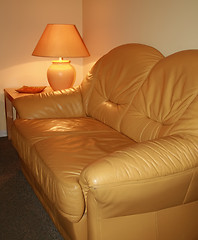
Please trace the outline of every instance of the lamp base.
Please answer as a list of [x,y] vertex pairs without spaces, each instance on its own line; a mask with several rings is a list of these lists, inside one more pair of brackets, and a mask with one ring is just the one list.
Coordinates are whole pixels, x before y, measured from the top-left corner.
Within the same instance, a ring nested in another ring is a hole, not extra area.
[[47,71],[47,75],[48,81],[50,85],[53,90],[60,90],[69,88],[73,86],[75,79],[75,75],[76,75],[74,67],[71,65],[69,60],[59,60],[55,61],[52,61],[52,66],[51,64]]

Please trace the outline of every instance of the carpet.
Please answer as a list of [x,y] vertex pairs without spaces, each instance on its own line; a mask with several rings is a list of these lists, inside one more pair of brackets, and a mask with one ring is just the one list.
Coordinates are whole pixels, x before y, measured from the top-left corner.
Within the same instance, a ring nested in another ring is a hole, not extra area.
[[20,168],[19,160],[18,155],[11,143],[6,137],[1,137],[0,140],[0,240],[64,240],[58,231],[47,213],[34,193],[31,187],[25,178]]

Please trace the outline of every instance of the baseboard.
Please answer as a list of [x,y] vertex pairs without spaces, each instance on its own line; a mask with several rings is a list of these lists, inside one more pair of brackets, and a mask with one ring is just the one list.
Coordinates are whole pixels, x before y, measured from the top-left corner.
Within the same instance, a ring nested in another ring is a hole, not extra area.
[[2,131],[4,130],[0,131],[0,137],[6,137],[7,135],[7,131]]

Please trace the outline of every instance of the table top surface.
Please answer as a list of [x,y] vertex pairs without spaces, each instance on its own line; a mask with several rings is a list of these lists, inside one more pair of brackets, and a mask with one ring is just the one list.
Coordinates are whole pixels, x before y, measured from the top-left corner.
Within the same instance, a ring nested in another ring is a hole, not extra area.
[[[4,95],[5,93],[6,97],[8,97],[10,101],[14,100],[14,99],[25,96],[33,95],[36,93],[20,93],[15,90],[18,88],[5,88],[4,91]],[[41,93],[53,91],[50,86],[47,86]]]

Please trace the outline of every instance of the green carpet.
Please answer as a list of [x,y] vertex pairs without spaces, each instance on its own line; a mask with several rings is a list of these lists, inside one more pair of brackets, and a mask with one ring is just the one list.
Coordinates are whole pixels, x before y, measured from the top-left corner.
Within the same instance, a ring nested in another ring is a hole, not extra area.
[[39,201],[33,191],[30,185],[29,185],[20,169],[19,161],[17,153],[13,147],[10,141],[5,137],[1,137],[0,140],[0,240],[63,240],[63,239]]

